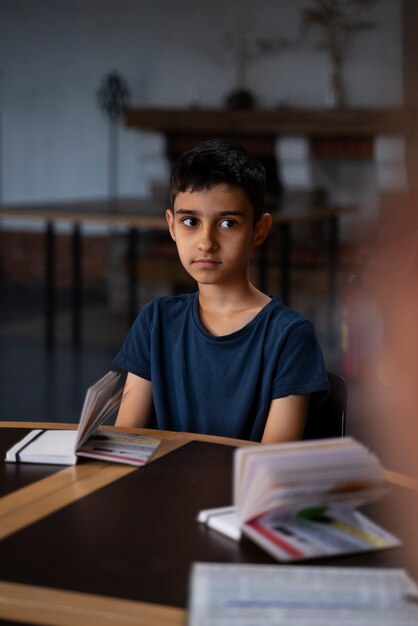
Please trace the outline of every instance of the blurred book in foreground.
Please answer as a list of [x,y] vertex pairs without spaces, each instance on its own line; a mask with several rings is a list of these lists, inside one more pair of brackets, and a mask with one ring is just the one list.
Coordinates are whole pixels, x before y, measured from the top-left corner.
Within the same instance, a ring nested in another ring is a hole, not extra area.
[[350,437],[342,438],[238,448],[234,453],[233,506],[200,511],[197,520],[235,540],[246,536],[279,561],[290,561],[374,550],[398,546],[399,540],[359,512],[358,507],[380,497],[387,489],[384,470],[376,456],[364,446]]
[[418,622],[418,587],[403,569],[331,567],[205,563],[194,563],[190,580],[188,626],[245,626],[286,626],[293,624],[300,626],[378,626],[415,626]]

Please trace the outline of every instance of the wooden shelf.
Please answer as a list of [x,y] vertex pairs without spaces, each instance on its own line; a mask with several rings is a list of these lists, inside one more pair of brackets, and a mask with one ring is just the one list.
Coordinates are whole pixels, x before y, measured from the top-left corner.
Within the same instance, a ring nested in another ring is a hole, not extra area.
[[139,108],[131,107],[125,109],[124,115],[126,127],[148,130],[159,131],[167,135],[208,135],[270,137],[284,134],[293,135],[341,137],[346,136],[373,136],[377,134],[408,133],[415,129],[418,111],[414,109],[353,109],[337,110],[315,109],[268,109],[236,110],[195,108],[187,109],[155,108]]

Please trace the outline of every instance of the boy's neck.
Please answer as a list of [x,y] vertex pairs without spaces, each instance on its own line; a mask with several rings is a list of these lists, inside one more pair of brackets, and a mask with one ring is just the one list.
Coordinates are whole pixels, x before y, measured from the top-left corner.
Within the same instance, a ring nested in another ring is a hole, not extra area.
[[271,299],[249,282],[243,284],[228,285],[215,284],[207,285],[201,284],[198,286],[199,294],[199,305],[206,309],[219,312],[226,311],[239,311],[263,305]]
[[220,285],[199,285],[199,314],[201,322],[209,332],[216,336],[226,335],[237,331],[249,323],[259,312],[265,306],[270,302],[271,298],[257,289],[250,283],[243,285],[238,285],[233,288],[230,286],[224,288]]

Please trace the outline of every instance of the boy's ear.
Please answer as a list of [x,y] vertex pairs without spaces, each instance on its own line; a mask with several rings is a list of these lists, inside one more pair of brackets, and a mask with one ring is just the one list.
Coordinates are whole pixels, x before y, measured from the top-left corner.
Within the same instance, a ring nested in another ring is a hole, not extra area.
[[254,229],[254,245],[257,246],[261,245],[266,239],[268,235],[272,225],[272,216],[268,213],[264,213],[260,219],[256,223]]
[[175,242],[176,238],[175,240],[174,222],[174,215],[172,210],[171,209],[167,209],[165,215],[168,224],[170,235]]

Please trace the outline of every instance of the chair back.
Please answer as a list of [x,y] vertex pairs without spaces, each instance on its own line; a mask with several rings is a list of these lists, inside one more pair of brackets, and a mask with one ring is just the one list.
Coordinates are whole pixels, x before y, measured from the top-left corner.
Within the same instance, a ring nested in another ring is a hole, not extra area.
[[347,390],[346,381],[340,376],[334,373],[328,372],[328,377],[330,392],[329,396],[322,402],[317,405],[313,404],[312,399],[308,414],[303,439],[316,439],[338,437],[345,436],[346,422]]

